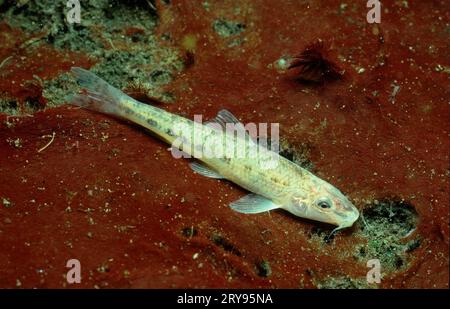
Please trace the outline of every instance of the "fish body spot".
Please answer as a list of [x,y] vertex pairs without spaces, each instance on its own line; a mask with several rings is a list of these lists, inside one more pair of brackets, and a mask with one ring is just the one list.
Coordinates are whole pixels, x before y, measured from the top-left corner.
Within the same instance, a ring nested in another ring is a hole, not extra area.
[[147,119],[147,123],[151,126],[156,127],[157,126],[157,122],[151,119]]
[[165,131],[167,135],[174,137],[175,137],[175,133],[170,129],[168,129]]

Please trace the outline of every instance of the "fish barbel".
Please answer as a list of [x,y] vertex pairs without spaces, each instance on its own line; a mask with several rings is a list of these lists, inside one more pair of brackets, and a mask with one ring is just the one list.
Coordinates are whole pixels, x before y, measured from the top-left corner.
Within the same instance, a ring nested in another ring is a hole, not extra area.
[[[336,225],[336,230],[352,226],[359,216],[357,208],[335,187],[306,170],[253,140],[245,131],[244,126],[228,110],[221,110],[215,118],[204,125],[156,107],[141,103],[115,88],[91,72],[75,66],[72,71],[83,91],[67,99],[72,104],[126,119],[147,128],[172,146],[172,150],[179,148],[183,153],[198,159],[190,164],[191,168],[199,174],[212,178],[229,180],[251,192],[251,193],[229,204],[230,208],[240,213],[253,214],[281,208],[300,217]],[[224,153],[223,148],[227,145],[241,145],[245,156],[237,156],[235,150]],[[235,134],[226,129],[230,123],[234,125],[234,129],[243,134]]]

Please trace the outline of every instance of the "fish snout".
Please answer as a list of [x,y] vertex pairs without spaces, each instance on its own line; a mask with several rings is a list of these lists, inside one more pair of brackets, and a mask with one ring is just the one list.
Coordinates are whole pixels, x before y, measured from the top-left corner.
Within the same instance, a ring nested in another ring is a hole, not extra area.
[[337,221],[336,224],[337,225],[341,228],[349,227],[353,225],[357,220],[359,217],[359,212],[357,208],[344,196],[342,195],[340,199],[339,198],[337,202],[336,213],[335,211]]
[[354,206],[352,204],[352,208],[346,211],[346,213],[345,217],[339,225],[340,228],[343,228],[350,227],[357,221],[359,217],[359,213],[358,209]]
[[352,210],[350,217],[351,225],[358,220],[360,214],[359,213],[358,209],[354,206],[353,205]]

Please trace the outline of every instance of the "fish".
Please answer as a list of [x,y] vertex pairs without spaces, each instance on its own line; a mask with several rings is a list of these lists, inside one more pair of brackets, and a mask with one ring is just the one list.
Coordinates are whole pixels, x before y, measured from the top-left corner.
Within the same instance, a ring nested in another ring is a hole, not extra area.
[[[164,141],[172,145],[173,154],[184,154],[194,159],[189,165],[193,171],[203,176],[215,179],[226,179],[251,192],[228,205],[231,209],[242,214],[256,214],[278,209],[282,209],[296,216],[337,226],[332,232],[352,226],[359,216],[359,211],[342,192],[329,183],[279,154],[250,136],[245,130],[245,126],[228,110],[220,110],[215,118],[205,123],[200,123],[166,111],[160,108],[137,101],[91,72],[80,67],[72,67],[71,71],[82,90],[78,93],[68,95],[65,100],[70,104],[131,121],[147,129]],[[217,150],[227,145],[239,145],[243,147],[244,156],[237,156],[234,148],[231,152]],[[239,134],[230,133],[228,129],[230,124]],[[206,155],[201,150],[208,150],[210,155]]]

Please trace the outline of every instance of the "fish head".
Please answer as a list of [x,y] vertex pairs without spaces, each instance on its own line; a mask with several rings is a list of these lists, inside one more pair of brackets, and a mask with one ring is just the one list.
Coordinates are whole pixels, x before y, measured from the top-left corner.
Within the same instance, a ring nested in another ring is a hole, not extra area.
[[294,192],[291,196],[290,205],[287,209],[292,213],[298,216],[338,226],[335,230],[337,230],[352,226],[359,216],[359,211],[349,200],[345,195],[332,185],[322,180],[317,178],[313,185],[306,190],[303,188],[300,190]]

